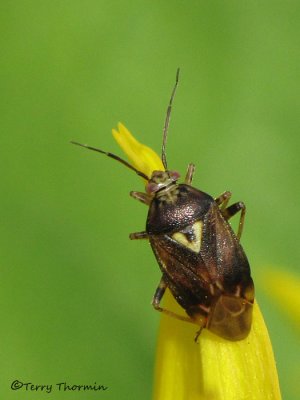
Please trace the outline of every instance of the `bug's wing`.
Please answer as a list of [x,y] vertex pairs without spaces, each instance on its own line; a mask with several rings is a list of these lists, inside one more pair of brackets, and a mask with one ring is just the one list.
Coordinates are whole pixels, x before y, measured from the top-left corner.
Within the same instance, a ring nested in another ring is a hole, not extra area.
[[168,235],[163,234],[150,236],[150,242],[154,253],[162,271],[169,288],[176,299],[181,306],[186,309],[195,304],[206,303],[209,287],[211,280],[205,264],[200,253],[197,254],[177,242]]
[[246,256],[241,245],[228,222],[224,218],[217,205],[210,210],[206,217],[209,223],[204,223],[202,244],[201,247],[201,254],[204,262],[210,272],[210,275],[214,282],[219,281],[224,287],[227,292],[235,291],[238,284],[247,285],[250,281],[252,282],[250,275],[250,267]]
[[253,296],[253,284],[250,274],[250,267],[245,254],[239,242],[228,223],[224,218],[216,204],[213,204],[201,220],[195,221],[190,225],[196,233],[193,240],[186,238],[186,227],[179,231],[168,234],[150,235],[150,241],[155,255],[169,287],[179,303],[186,308],[194,304],[207,304],[207,298],[217,291],[235,294],[240,287],[241,294],[247,293],[246,298],[251,300]]
[[241,297],[252,303],[254,300],[254,285],[251,276],[249,263],[242,247],[228,222],[224,218],[218,207],[216,206],[210,210],[210,216],[208,216],[210,223],[204,224],[202,245],[200,251],[204,262],[208,269],[215,288],[226,294]]

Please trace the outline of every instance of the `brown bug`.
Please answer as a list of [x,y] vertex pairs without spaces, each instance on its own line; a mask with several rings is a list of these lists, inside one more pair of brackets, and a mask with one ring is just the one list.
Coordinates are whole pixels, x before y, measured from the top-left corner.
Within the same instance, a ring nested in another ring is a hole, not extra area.
[[[209,195],[191,186],[195,168],[194,164],[189,164],[183,185],[176,182],[180,176],[178,172],[168,170],[165,151],[167,135],[172,105],[179,79],[179,70],[178,68],[175,83],[169,103],[163,132],[162,161],[165,171],[153,171],[152,176],[149,177],[118,156],[93,147],[75,142],[72,143],[104,154],[120,162],[147,180],[146,193],[133,191],[129,194],[149,207],[145,231],[130,234],[130,239],[148,239],[161,270],[162,276],[151,303],[155,309],[182,320],[197,324],[200,328],[196,335],[196,341],[203,327],[224,338],[232,341],[244,339],[248,334],[251,327],[254,296],[254,287],[247,258],[240,243],[246,209],[244,203],[238,202],[228,206],[231,194],[228,190],[215,199]],[[167,287],[169,288],[176,300],[186,312],[188,316],[182,316],[161,307],[160,303]],[[233,231],[228,220],[241,211],[237,235]]]

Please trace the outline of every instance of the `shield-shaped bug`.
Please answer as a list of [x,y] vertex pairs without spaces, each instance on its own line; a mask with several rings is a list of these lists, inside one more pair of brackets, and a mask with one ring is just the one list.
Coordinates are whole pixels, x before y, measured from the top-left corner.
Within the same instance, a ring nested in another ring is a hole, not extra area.
[[[156,310],[185,321],[197,324],[199,328],[195,341],[204,327],[227,340],[241,340],[247,336],[251,327],[254,296],[254,286],[251,276],[249,263],[240,242],[246,211],[244,203],[238,202],[228,206],[232,194],[228,191],[215,198],[191,186],[195,167],[190,163],[183,183],[178,183],[179,173],[168,169],[165,148],[172,105],[178,83],[179,68],[176,75],[176,80],[168,106],[163,132],[162,161],[165,171],[155,171],[149,176],[114,154],[77,142],[72,143],[104,154],[122,163],[147,181],[145,193],[133,191],[129,194],[149,207],[145,231],[132,233],[129,239],[148,239],[150,243],[162,273],[162,277],[153,297],[152,304]],[[182,316],[159,306],[167,287],[176,300],[188,315]],[[228,220],[240,211],[240,219],[237,235],[232,229]]]

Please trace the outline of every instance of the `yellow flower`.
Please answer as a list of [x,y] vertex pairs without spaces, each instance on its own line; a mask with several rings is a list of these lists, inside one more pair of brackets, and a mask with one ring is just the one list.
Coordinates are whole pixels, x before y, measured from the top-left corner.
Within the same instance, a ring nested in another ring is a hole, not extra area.
[[[241,341],[233,342],[223,339],[211,333],[207,330],[202,331],[197,344],[194,343],[195,326],[183,323],[162,314],[157,350],[154,395],[154,400],[241,400],[277,400],[281,399],[276,367],[272,348],[267,329],[256,301],[253,310],[253,319],[252,328],[247,338]],[[166,293],[164,307],[179,313],[181,308],[175,301],[170,293]]]
[[[166,315],[162,315],[158,341],[155,376],[154,400],[280,400],[281,398],[276,368],[272,348],[267,329],[256,301],[253,308],[253,320],[251,332],[246,339],[235,342],[228,341],[217,336],[204,329],[199,337],[197,345],[193,339],[198,326],[179,321]],[[153,170],[163,170],[162,162],[157,154],[152,150],[136,141],[123,125],[118,124],[119,132],[113,129],[113,135],[134,166],[140,171],[150,177]],[[164,299],[164,307],[179,314],[185,313],[167,290]]]
[[118,130],[112,129],[112,133],[115,139],[124,152],[127,156],[133,166],[138,170],[142,172],[149,177],[151,177],[152,171],[157,170],[163,171],[164,169],[162,162],[159,156],[150,148],[138,142],[132,135],[128,130],[122,123],[118,123]]

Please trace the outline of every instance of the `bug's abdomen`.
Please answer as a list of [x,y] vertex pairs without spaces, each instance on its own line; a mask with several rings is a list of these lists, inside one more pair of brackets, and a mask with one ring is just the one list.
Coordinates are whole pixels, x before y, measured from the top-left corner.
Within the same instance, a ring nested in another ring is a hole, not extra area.
[[196,321],[204,321],[203,326],[219,336],[233,341],[245,338],[249,333],[251,327],[252,317],[252,312],[253,304],[241,298],[223,294],[217,298],[206,311],[203,310],[201,305],[195,306],[190,309],[186,310],[192,319]]

